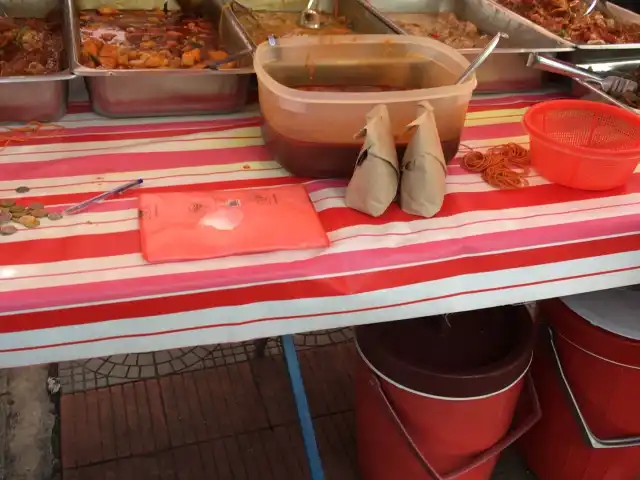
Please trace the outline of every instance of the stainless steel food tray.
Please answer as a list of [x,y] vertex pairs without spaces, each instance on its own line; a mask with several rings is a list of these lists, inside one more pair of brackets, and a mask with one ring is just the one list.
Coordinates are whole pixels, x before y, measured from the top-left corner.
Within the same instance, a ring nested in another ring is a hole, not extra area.
[[[371,0],[371,9],[399,34],[408,34],[385,14],[392,13],[428,13],[453,12],[459,19],[468,21],[476,25],[480,31],[492,36],[500,31],[509,34],[510,39],[501,41],[500,45],[479,69],[476,73],[478,81],[478,91],[514,91],[535,89],[541,86],[544,73],[525,67],[529,52],[544,52],[553,56],[559,52],[568,52],[573,50],[571,44],[560,39],[554,39],[529,26],[521,17],[506,9],[484,0]],[[480,48],[458,49],[458,51],[471,60],[479,54]]]
[[[49,122],[56,121],[66,113],[69,81],[73,76],[69,68],[68,54],[64,54],[62,60],[63,70],[58,73],[45,75],[0,77],[0,122],[27,122],[32,121]],[[66,5],[63,0],[3,0],[2,5],[8,15],[17,18],[43,18],[52,12],[60,15],[62,25],[65,50],[69,53],[70,39],[66,11]]]
[[[609,58],[624,56],[635,56],[640,55],[640,43],[590,45],[581,43],[577,43],[566,40],[541,26],[515,13],[499,4],[494,0],[484,0],[502,10],[514,14],[531,28],[557,41],[561,41],[574,47],[576,51],[569,57],[573,63],[598,59]],[[640,15],[625,9],[608,1],[607,5],[614,18],[626,23],[640,23]]]
[[[319,0],[318,5],[318,10],[324,13],[335,13],[340,17],[344,17],[348,21],[349,25],[356,33],[369,34],[392,34],[396,33],[392,27],[375,13],[365,1],[361,0],[329,0]],[[238,3],[250,9],[262,11],[290,11],[301,12],[307,5],[307,0],[239,0]],[[247,40],[253,48],[257,47],[246,30],[242,27],[233,10],[229,8],[224,10],[230,12],[242,29]],[[334,12],[334,2],[336,10]]]
[[[108,70],[84,67],[80,62],[81,45],[78,16],[79,10],[96,8],[114,4],[106,0],[67,0],[69,20],[72,33],[71,61],[74,74],[85,78],[93,109],[100,114],[110,117],[135,117],[221,113],[236,111],[244,106],[252,68],[252,60],[249,54],[239,68],[219,71],[179,69],[150,70],[146,69]],[[222,46],[231,53],[250,48],[239,26],[230,15],[220,16],[220,10],[213,1],[203,0],[202,5],[204,15],[213,20],[214,24],[219,26]],[[163,8],[164,0],[120,0],[116,3],[119,9],[148,9]],[[177,4],[169,2],[169,9],[178,10]]]

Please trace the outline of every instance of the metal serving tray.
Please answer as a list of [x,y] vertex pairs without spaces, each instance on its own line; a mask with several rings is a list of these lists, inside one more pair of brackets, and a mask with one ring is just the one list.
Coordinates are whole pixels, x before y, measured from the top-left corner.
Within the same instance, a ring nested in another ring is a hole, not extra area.
[[[392,34],[396,33],[392,27],[375,13],[372,10],[366,2],[362,0],[335,0],[336,11],[334,12],[334,0],[319,0],[318,5],[318,10],[325,13],[336,13],[338,17],[345,17],[349,25],[356,33],[369,34]],[[300,12],[307,6],[308,0],[239,0],[238,2],[243,6],[253,10],[264,11],[291,11]],[[235,17],[235,20],[242,29],[247,40],[254,49],[257,47],[246,30],[242,27],[233,10],[230,8],[225,10]]]
[[[478,83],[477,91],[515,91],[539,88],[542,83],[543,73],[526,67],[529,52],[543,52],[553,55],[559,52],[567,52],[573,50],[571,44],[560,39],[552,39],[526,24],[521,17],[510,11],[485,0],[371,0],[371,9],[400,34],[408,34],[385,14],[394,13],[427,13],[454,12],[459,19],[469,21],[476,25],[480,31],[492,36],[500,31],[509,34],[510,39],[501,41],[500,45],[476,72]],[[482,49],[477,47],[457,50],[470,60],[476,57]]]
[[[59,73],[43,75],[0,77],[0,122],[27,122],[32,121],[49,122],[56,121],[66,113],[69,80],[74,77],[69,68],[68,55],[63,55],[62,60],[63,70]],[[69,51],[70,39],[68,34],[69,30],[67,23],[66,6],[62,0],[3,0],[2,5],[8,15],[17,18],[43,18],[52,12],[59,13],[62,21],[63,37],[66,52]]]
[[[575,48],[574,53],[569,56],[572,63],[585,62],[592,60],[625,56],[636,56],[640,55],[640,43],[591,45],[572,42],[564,39],[541,26],[515,13],[499,4],[494,0],[484,0],[500,9],[514,14],[531,28],[557,41],[561,41]],[[640,23],[640,15],[623,8],[608,1],[607,5],[614,18],[626,23]]]
[[[250,75],[253,71],[251,66],[252,60],[250,54],[240,63],[240,68],[216,71],[208,69],[199,70],[179,69],[151,70],[147,69],[107,70],[84,67],[80,62],[81,45],[78,16],[80,10],[97,8],[109,5],[109,0],[67,0],[70,26],[72,31],[72,66],[74,74],[85,78],[93,109],[100,114],[110,117],[136,117],[222,113],[236,111],[245,105]],[[220,19],[220,10],[213,1],[205,0],[202,4],[203,14],[219,26],[222,46],[231,54],[249,48],[244,35],[231,16],[223,15]],[[163,7],[164,0],[121,0],[117,2],[118,9],[140,9],[149,10]],[[179,10],[175,3],[169,2],[170,10]]]

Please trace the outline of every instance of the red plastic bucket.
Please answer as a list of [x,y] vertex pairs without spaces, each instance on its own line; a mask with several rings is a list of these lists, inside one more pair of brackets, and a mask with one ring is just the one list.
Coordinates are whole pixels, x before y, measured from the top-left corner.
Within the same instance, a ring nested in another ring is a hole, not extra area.
[[518,444],[530,467],[542,480],[640,480],[640,342],[614,334],[593,325],[574,312],[558,299],[539,303],[540,318],[550,324],[550,335],[541,337],[533,366],[533,377],[539,393],[543,418]]
[[363,480],[404,480],[433,479],[488,480],[501,451],[517,439],[539,419],[540,411],[532,391],[533,411],[519,427],[509,431],[531,359],[534,340],[534,326],[525,307],[506,307],[451,315],[356,327],[356,343],[360,357],[356,372],[356,419],[360,470]]

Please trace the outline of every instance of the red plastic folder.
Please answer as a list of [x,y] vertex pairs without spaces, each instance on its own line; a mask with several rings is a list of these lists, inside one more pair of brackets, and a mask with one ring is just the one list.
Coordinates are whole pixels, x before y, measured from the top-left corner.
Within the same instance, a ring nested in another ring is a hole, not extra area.
[[283,187],[247,190],[147,194],[140,194],[140,227],[143,257],[150,262],[163,262],[193,260],[261,252],[328,247],[329,241],[305,188],[301,185]]

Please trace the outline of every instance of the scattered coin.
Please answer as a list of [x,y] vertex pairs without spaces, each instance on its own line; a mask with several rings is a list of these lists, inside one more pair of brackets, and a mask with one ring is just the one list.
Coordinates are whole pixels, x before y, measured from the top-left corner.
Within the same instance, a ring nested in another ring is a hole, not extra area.
[[3,200],[1,201],[0,202],[0,207],[7,208],[11,207],[11,206],[15,205],[15,201],[13,200]]
[[40,208],[42,209],[34,209],[29,213],[33,216],[37,218],[42,218],[47,217],[48,213],[44,208]]
[[0,224],[7,223],[12,220],[12,215],[11,213],[2,211],[1,213],[0,211]]
[[32,210],[38,210],[43,209],[45,208],[44,204],[43,204],[39,202],[34,202],[30,204],[29,204],[28,208],[29,208]]
[[29,215],[25,215],[20,218],[18,222],[28,228],[33,228],[39,226],[40,224],[39,220],[33,216]]
[[18,193],[26,193],[30,191],[29,187],[23,186],[17,187],[15,191]]
[[15,226],[11,225],[4,225],[0,226],[0,235],[11,235],[17,232],[17,228]]
[[18,211],[20,212],[13,212],[11,213],[13,221],[19,221],[20,218],[26,215],[27,214],[23,211]]
[[63,217],[62,213],[52,212],[48,214],[48,219],[54,221],[61,220]]
[[19,212],[23,212],[27,209],[24,206],[20,205],[14,205],[10,207],[9,210],[12,213]]

